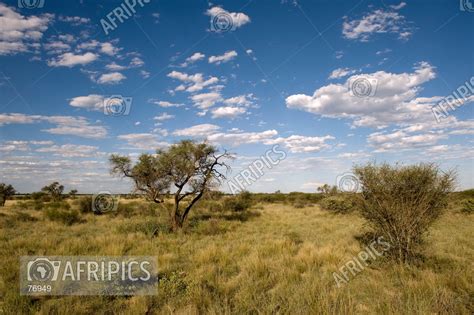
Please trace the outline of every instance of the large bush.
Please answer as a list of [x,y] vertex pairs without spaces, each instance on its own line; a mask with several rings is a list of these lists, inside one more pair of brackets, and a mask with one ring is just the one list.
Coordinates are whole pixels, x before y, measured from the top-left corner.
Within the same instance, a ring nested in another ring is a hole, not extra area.
[[417,256],[423,242],[423,237],[433,222],[440,217],[447,204],[448,196],[454,186],[454,174],[450,172],[444,173],[434,164],[421,164],[409,166],[391,166],[387,164],[378,165],[372,164],[354,167],[354,172],[360,181],[362,189],[361,198],[361,213],[375,233],[389,241],[391,245],[389,254],[398,261],[406,263]]

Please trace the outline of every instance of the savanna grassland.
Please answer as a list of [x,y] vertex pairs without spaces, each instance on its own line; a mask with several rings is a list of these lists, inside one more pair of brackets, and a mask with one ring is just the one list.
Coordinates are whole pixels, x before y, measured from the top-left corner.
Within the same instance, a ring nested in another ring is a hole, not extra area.
[[[255,197],[251,208],[243,211],[230,211],[223,202],[204,200],[194,209],[184,230],[172,233],[167,225],[166,206],[153,204],[141,199],[121,199],[116,212],[99,215],[81,212],[81,197],[55,202],[44,202],[29,200],[9,200],[0,211],[0,263],[0,308],[4,314],[463,314],[474,313],[474,216],[463,210],[463,194],[451,196],[448,209],[429,231],[423,258],[415,264],[407,265],[390,262],[383,257],[375,260],[341,287],[336,286],[333,274],[364,247],[360,239],[366,228],[363,220],[356,211],[337,213],[323,209],[319,202],[310,198],[298,200],[288,198]],[[135,255],[158,256],[159,280],[157,294],[153,296],[111,297],[101,296],[66,296],[28,297],[19,295],[19,258],[23,255]]]

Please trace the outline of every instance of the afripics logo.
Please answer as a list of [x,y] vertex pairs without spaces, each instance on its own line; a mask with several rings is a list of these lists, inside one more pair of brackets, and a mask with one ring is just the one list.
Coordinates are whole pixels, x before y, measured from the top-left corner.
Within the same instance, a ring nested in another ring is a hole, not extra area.
[[20,259],[21,281],[20,291],[22,295],[149,295],[156,294],[156,278],[157,270],[156,257],[141,256],[137,257],[127,256],[102,257],[66,256],[47,257],[25,256]]
[[61,263],[60,261],[52,261],[46,258],[37,258],[34,260],[28,262],[27,267],[27,271],[28,271],[27,275],[28,281],[42,281],[40,282],[49,281],[56,281]]
[[460,10],[463,11],[470,12],[474,12],[474,0],[460,0]]
[[18,7],[21,8],[31,9],[42,8],[44,7],[44,0],[18,0]]
[[103,100],[105,101],[104,102],[104,113],[105,115],[114,116],[122,116],[129,115],[131,107],[132,102],[132,98],[130,97],[125,97],[121,95],[113,95]]

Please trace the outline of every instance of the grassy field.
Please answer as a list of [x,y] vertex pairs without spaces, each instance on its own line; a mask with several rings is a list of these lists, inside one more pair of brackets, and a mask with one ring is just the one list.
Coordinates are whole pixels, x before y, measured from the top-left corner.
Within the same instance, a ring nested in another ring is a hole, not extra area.
[[[186,229],[178,234],[167,231],[165,212],[140,200],[121,200],[122,205],[129,203],[131,211],[102,215],[80,214],[80,221],[70,225],[45,217],[45,210],[25,209],[25,205],[16,201],[8,201],[6,207],[0,209],[0,278],[0,310],[6,314],[26,314],[30,313],[51,314],[472,314],[474,310],[474,215],[461,213],[455,205],[436,223],[428,237],[424,261],[412,266],[399,266],[380,258],[356,275],[343,287],[337,287],[333,274],[364,247],[356,238],[364,232],[364,221],[355,213],[340,215],[324,211],[316,204],[296,207],[283,203],[260,203],[245,213],[211,212],[202,208],[192,214]],[[145,255],[158,257],[160,281],[156,296],[110,297],[19,297],[19,257],[23,255]]]

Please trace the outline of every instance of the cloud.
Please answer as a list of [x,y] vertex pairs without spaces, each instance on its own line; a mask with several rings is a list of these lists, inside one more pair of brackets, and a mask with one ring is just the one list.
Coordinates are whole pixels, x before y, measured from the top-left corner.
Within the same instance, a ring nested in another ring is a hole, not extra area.
[[221,144],[227,144],[233,146],[237,146],[243,144],[265,143],[268,141],[273,140],[271,139],[279,133],[275,130],[268,130],[261,132],[240,132],[218,133],[212,134],[207,137],[208,140],[214,143]]
[[42,37],[44,32],[48,29],[48,25],[53,21],[55,15],[49,14],[45,14],[38,16],[33,15],[26,17],[16,12],[14,8],[9,7],[0,2],[0,55],[13,55],[31,50],[38,42]]
[[324,183],[314,182],[307,182],[302,185],[301,184],[301,189],[308,191],[307,190],[314,192],[316,191],[318,187],[320,187],[324,185]]
[[395,10],[399,10],[406,6],[406,3],[404,2],[399,3],[401,4],[395,5],[390,5],[391,8]]
[[107,65],[106,64],[106,69],[112,71],[121,71],[127,69],[127,67],[119,65],[114,62],[111,63]]
[[72,135],[80,137],[98,139],[103,138],[107,135],[107,131],[104,127],[91,125],[86,118],[80,116],[76,117],[72,116],[53,116],[33,115],[29,115],[17,113],[11,113],[7,114],[0,114],[0,126],[10,124],[29,124],[45,122],[56,125],[55,127],[41,130],[51,134],[68,135]]
[[411,36],[412,30],[408,25],[404,17],[397,12],[389,12],[382,10],[376,10],[366,15],[362,19],[358,20],[356,19],[348,22],[347,16],[343,24],[343,28],[342,32],[344,37],[348,39],[357,40],[364,42],[368,41],[370,37],[374,34],[391,33],[398,34],[400,39],[406,39]]
[[56,60],[52,60],[48,61],[48,65],[54,67],[72,67],[78,65],[83,65],[88,64],[96,60],[97,60],[98,56],[97,54],[89,52],[86,53],[82,55],[76,55],[72,53],[65,53],[59,56]]
[[187,58],[186,58],[185,62],[180,65],[183,67],[185,67],[193,63],[203,59],[205,58],[205,55],[199,52],[196,52],[191,56]]
[[[377,127],[381,128],[391,124],[408,124],[421,121],[431,121],[433,117],[430,107],[442,98],[438,96],[427,98],[417,97],[423,84],[436,77],[435,68],[426,62],[420,62],[414,69],[413,73],[392,73],[381,71],[370,74],[359,74],[348,78],[345,84],[330,84],[317,89],[313,95],[297,94],[286,97],[286,103],[288,108],[298,109],[326,117],[353,119],[353,126]],[[369,80],[376,81],[375,95],[370,97],[359,97],[352,95],[349,88],[350,83],[360,78],[362,80]]]
[[172,134],[178,136],[191,137],[196,137],[205,136],[215,132],[220,129],[220,127],[216,125],[210,124],[199,124],[201,125],[196,125],[188,128],[175,130]]
[[210,85],[215,84],[219,81],[217,77],[210,77],[209,79],[205,80],[202,73],[198,73],[191,75],[182,72],[176,71],[171,71],[167,76],[171,78],[176,79],[185,83],[189,85],[185,86],[180,86],[175,90],[185,90],[188,92],[197,92]]
[[149,103],[157,105],[161,107],[167,108],[172,107],[180,107],[185,105],[181,103],[173,103],[166,101],[162,101],[154,99],[151,99],[147,101],[149,102]]
[[212,118],[231,118],[231,119],[235,118],[240,115],[246,113],[246,109],[241,107],[232,107],[228,106],[226,107],[220,107],[213,110],[212,111]]
[[227,11],[224,9],[220,7],[215,6],[207,10],[206,13],[207,15],[211,16],[211,25],[213,25],[215,17],[224,16],[226,19],[230,21],[231,25],[229,30],[234,30],[248,23],[250,23],[250,17],[243,13],[231,12]]
[[119,48],[113,47],[115,46],[111,43],[109,42],[103,42],[105,43],[101,43],[100,49],[100,53],[101,52],[110,56],[113,56],[117,54],[120,50]]
[[120,135],[116,138],[126,141],[129,146],[133,148],[144,150],[155,150],[161,148],[169,147],[169,143],[163,141],[159,141],[157,135],[152,134],[148,133],[134,133],[130,134]]
[[136,68],[144,66],[145,63],[144,62],[141,58],[137,57],[135,57],[131,60],[130,65],[131,68]]
[[126,79],[126,76],[118,72],[111,72],[113,73],[103,74],[101,75],[97,81],[97,83],[102,84],[117,84]]
[[220,93],[216,92],[208,92],[210,93],[195,94],[190,97],[193,102],[194,102],[195,106],[201,109],[207,109],[211,107],[217,103],[217,102],[222,101],[222,97]]
[[336,139],[332,136],[327,135],[322,137],[313,137],[297,135],[293,135],[285,138],[283,137],[265,141],[265,144],[273,145],[276,144],[282,144],[293,153],[312,152],[318,152],[322,150],[330,147],[330,145],[326,143],[326,141]]
[[151,74],[149,74],[151,73],[145,70],[140,70],[140,75],[145,79],[149,78]]
[[252,100],[255,99],[253,95],[254,94],[248,94],[246,95],[241,95],[229,98],[224,100],[223,103],[227,104],[228,105],[232,105],[247,106],[245,107],[252,105]]
[[48,147],[37,148],[36,152],[47,153],[51,153],[54,155],[68,158],[73,157],[91,157],[98,156],[98,147],[94,146],[84,145],[66,144],[64,145],[55,145]]
[[104,96],[95,94],[91,94],[87,96],[81,96],[75,97],[71,99],[69,105],[73,106],[74,107],[92,110],[102,111],[103,109]]
[[51,145],[54,143],[51,141],[25,141],[12,140],[8,141],[4,141],[0,146],[0,151],[4,153],[8,153],[18,151],[30,151],[31,149],[31,145],[37,146],[42,145]]
[[77,26],[90,23],[90,19],[88,18],[81,17],[77,16],[64,16],[60,15],[59,17],[59,21],[64,22],[66,22],[72,24],[73,26]]
[[[429,121],[415,124],[402,128],[397,129],[390,131],[383,131],[370,134],[367,139],[369,145],[375,148],[375,152],[398,152],[404,150],[409,150],[437,145],[439,141],[447,139],[451,136],[470,134],[474,134],[474,120],[459,121],[454,117],[450,117],[440,123],[432,123]],[[442,148],[438,144],[437,148]]]
[[44,46],[43,46],[48,52],[49,53],[60,54],[71,50],[71,46],[68,44],[61,41],[51,41],[48,43],[44,44]]
[[347,68],[339,68],[332,71],[328,79],[337,79],[342,78],[355,73],[357,71]]
[[210,56],[208,60],[210,64],[211,63],[214,63],[218,65],[222,63],[225,63],[233,59],[238,56],[237,52],[233,50],[232,51],[228,51],[223,54],[224,55],[214,56]]
[[163,121],[171,119],[175,117],[176,116],[168,114],[165,112],[158,116],[156,116],[152,119],[159,121]]

